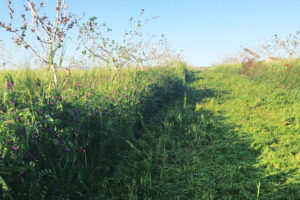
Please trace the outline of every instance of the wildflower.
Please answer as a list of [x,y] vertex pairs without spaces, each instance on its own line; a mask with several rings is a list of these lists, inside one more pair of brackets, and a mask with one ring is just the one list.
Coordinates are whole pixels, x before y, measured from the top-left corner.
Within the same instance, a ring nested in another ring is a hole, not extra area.
[[118,98],[117,97],[116,102],[119,102],[121,100]]
[[64,91],[64,88],[61,88],[61,91]]
[[37,83],[36,84],[37,87],[41,87],[41,85],[39,82]]
[[57,104],[55,102],[51,102],[50,104],[51,106],[55,106]]
[[59,138],[59,133],[57,132],[56,131],[55,136],[58,140]]
[[20,148],[19,147],[14,145],[12,145],[13,150],[16,151]]
[[79,113],[79,109],[75,109],[75,113],[78,114]]
[[49,134],[52,130],[52,128],[48,128],[48,132]]
[[77,83],[77,88],[80,88],[81,86],[81,82],[79,80]]
[[55,100],[55,96],[50,97],[53,99],[51,100]]
[[74,117],[69,121],[72,123],[76,121],[76,118]]
[[287,68],[291,66],[289,64],[285,64],[285,65]]
[[20,117],[18,116],[16,116],[16,120],[19,121],[20,121]]
[[34,139],[37,141],[39,141],[39,137],[37,133],[35,131],[34,135]]
[[92,94],[91,92],[88,92],[88,93],[89,98]]
[[13,87],[13,83],[14,82],[10,81],[7,83],[7,89],[11,89],[9,88]]
[[94,111],[96,116],[98,116],[99,112],[97,108],[96,107],[95,111]]
[[127,97],[124,93],[123,97],[126,99],[127,99]]
[[12,103],[15,107],[17,104],[18,103],[14,100],[11,100]]
[[20,131],[21,131],[22,134],[25,134],[26,130],[25,127],[22,127]]
[[61,145],[63,142],[61,139],[58,139],[59,144]]
[[20,177],[24,177],[25,176],[25,172],[23,171],[22,170],[19,174]]
[[38,160],[39,156],[36,156],[32,154],[30,154],[30,157],[34,160],[36,160],[34,161]]

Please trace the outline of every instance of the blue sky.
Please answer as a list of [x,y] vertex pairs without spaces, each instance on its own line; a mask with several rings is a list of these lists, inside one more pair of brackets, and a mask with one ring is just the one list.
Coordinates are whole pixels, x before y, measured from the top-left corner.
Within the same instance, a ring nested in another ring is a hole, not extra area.
[[[183,58],[190,64],[198,66],[208,66],[219,61],[224,57],[240,50],[242,46],[256,47],[259,43],[258,39],[262,40],[270,38],[275,34],[283,37],[290,33],[294,33],[300,29],[300,17],[299,12],[300,4],[300,0],[84,0],[67,0],[71,12],[78,14],[85,12],[86,16],[83,21],[92,16],[97,16],[99,21],[107,23],[113,30],[116,37],[128,27],[128,19],[132,16],[137,16],[141,8],[144,8],[146,16],[153,16],[158,15],[159,19],[150,23],[144,28],[145,32],[159,35],[164,34],[172,45],[172,47],[183,50]],[[0,20],[5,20],[7,11],[6,4],[6,0],[0,0]],[[7,41],[12,37],[1,29],[0,34],[1,39]],[[46,5],[51,0],[46,0]]]

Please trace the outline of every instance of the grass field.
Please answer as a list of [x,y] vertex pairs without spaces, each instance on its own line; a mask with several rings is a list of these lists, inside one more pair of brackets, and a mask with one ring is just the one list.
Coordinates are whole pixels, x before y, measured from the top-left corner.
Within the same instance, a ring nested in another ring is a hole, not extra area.
[[[258,64],[222,66],[202,71],[189,68],[183,64],[169,68],[157,68],[141,71],[134,69],[127,69],[113,79],[114,71],[96,70],[78,71],[72,73],[65,87],[57,90],[51,89],[46,74],[37,71],[11,72],[6,76],[2,72],[0,80],[2,84],[0,122],[1,143],[0,178],[3,199],[151,199],[278,199],[300,199],[300,147],[299,143],[300,119],[300,99],[297,61],[287,64],[283,61],[275,64]],[[64,82],[65,73],[60,71],[60,82]]]

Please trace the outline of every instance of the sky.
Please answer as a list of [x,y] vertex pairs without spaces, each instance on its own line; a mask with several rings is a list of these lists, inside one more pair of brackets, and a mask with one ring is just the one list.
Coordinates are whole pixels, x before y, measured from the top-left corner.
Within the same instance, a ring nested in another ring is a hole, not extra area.
[[[299,12],[300,4],[300,0],[71,0],[66,0],[69,7],[69,11],[80,15],[85,12],[84,21],[93,16],[97,17],[99,22],[108,24],[113,30],[116,40],[128,27],[128,18],[138,16],[140,10],[144,8],[146,17],[159,16],[157,20],[151,22],[145,26],[143,30],[148,33],[159,35],[164,34],[174,49],[183,50],[182,54],[185,61],[189,64],[196,66],[209,66],[221,61],[225,57],[240,51],[242,47],[257,47],[263,40],[271,38],[274,34],[283,37],[300,29],[300,17]],[[0,21],[7,20],[7,0],[0,0]],[[0,37],[5,43],[9,43],[11,35],[0,29]],[[45,0],[45,6],[48,3],[56,1]],[[49,14],[51,9],[46,7]],[[14,3],[20,0],[12,0]]]

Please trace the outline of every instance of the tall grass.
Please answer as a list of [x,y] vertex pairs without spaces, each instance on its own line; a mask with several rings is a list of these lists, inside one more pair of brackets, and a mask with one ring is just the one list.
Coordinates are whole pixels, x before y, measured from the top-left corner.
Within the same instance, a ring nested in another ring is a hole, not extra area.
[[139,138],[143,136],[144,132],[143,128],[152,115],[159,111],[164,105],[181,96],[184,90],[184,71],[185,65],[181,65],[167,68],[153,68],[142,71],[132,68],[127,68],[117,72],[110,69],[73,70],[68,78],[68,71],[59,70],[58,74],[60,86],[65,82],[64,86],[52,90],[51,79],[47,72],[39,70],[30,70],[6,71],[0,73],[0,83],[2,87],[0,94],[0,140],[1,162],[5,165],[0,165],[0,171],[3,199],[86,199],[101,195],[108,196],[111,189],[107,187],[115,173],[116,165],[128,157],[136,158],[147,160],[149,156],[142,148],[143,144],[139,142]]

